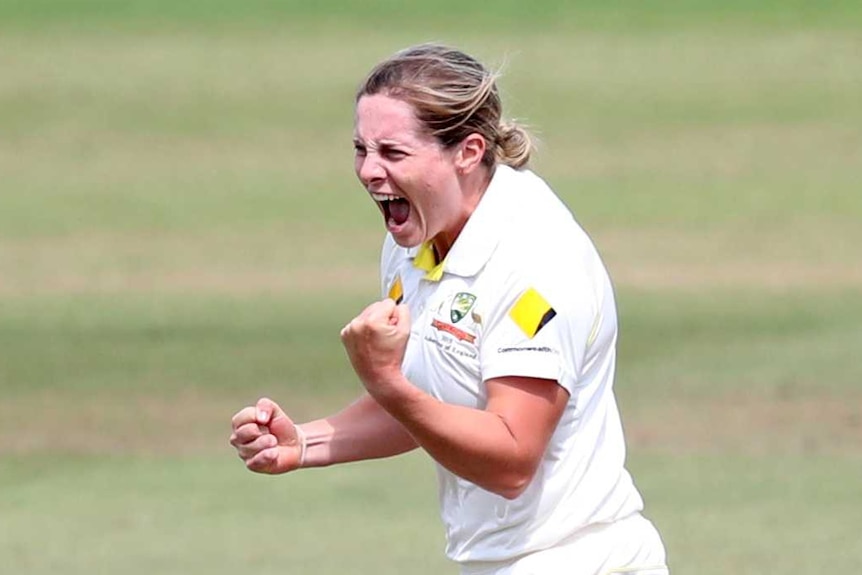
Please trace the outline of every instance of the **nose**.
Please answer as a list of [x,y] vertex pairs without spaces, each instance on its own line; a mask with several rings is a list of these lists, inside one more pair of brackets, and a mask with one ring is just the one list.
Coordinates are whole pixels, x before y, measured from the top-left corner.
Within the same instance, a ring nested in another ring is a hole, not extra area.
[[386,174],[384,169],[381,163],[375,154],[370,153],[362,156],[357,155],[355,162],[355,168],[357,176],[366,189],[372,189],[384,181]]

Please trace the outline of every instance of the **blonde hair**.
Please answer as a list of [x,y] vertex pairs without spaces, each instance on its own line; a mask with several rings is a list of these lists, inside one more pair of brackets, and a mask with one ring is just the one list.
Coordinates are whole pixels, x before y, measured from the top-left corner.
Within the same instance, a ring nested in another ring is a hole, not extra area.
[[410,104],[422,126],[445,147],[455,146],[472,133],[479,133],[486,140],[486,151],[481,162],[491,168],[497,162],[519,169],[527,165],[533,150],[533,141],[526,129],[515,121],[502,119],[502,106],[496,82],[500,74],[490,71],[474,58],[461,51],[440,44],[421,44],[401,51],[380,63],[372,70],[357,91],[356,101],[367,95],[384,94]]

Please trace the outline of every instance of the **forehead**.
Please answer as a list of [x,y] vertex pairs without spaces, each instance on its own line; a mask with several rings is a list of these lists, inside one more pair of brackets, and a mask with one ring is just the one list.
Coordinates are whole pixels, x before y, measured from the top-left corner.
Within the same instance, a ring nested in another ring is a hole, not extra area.
[[356,137],[366,141],[394,140],[401,141],[425,141],[429,138],[422,132],[420,122],[416,117],[412,106],[401,100],[384,95],[377,94],[362,96],[356,104],[354,133]]

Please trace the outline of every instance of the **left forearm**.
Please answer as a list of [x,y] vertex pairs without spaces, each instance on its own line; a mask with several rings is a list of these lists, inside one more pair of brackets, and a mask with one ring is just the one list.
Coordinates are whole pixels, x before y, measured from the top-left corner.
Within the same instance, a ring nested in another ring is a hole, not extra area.
[[534,474],[538,460],[526,444],[517,437],[502,414],[444,403],[435,399],[404,380],[403,384],[398,386],[398,392],[378,396],[377,401],[403,425],[421,447],[439,463],[455,474],[474,483],[487,490],[508,498],[514,498],[522,492]]

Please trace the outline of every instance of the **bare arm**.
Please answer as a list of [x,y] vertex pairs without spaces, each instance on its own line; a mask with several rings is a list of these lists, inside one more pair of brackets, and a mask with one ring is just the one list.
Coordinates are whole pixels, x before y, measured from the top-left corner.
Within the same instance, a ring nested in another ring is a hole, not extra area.
[[317,467],[346,462],[394,456],[411,450],[417,447],[417,443],[402,425],[377,403],[373,398],[365,394],[341,411],[331,416],[299,425],[306,438],[306,450],[303,467]]
[[390,415],[369,395],[364,395],[334,416],[299,425],[295,424],[278,404],[267,398],[260,399],[255,405],[240,410],[233,418],[230,442],[250,470],[268,474],[286,473],[302,467],[323,466],[344,462],[393,456],[413,449],[418,445],[400,423]]
[[393,392],[380,395],[382,405],[411,433],[413,437],[435,460],[455,474],[503,497],[514,498],[521,494],[532,479],[568,400],[568,393],[554,381],[530,378],[510,377],[487,381],[488,399],[485,411],[443,403],[426,394],[405,380],[389,387]]
[[487,381],[488,400],[484,411],[440,402],[409,382],[400,370],[409,333],[409,317],[407,307],[384,300],[369,306],[342,330],[342,338],[355,370],[371,396],[408,431],[417,443],[442,465],[454,473],[508,499],[517,497],[531,481],[568,400],[568,393],[554,381],[534,378],[508,377]]

